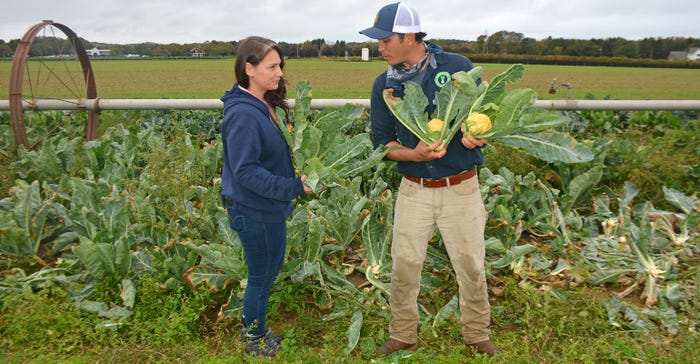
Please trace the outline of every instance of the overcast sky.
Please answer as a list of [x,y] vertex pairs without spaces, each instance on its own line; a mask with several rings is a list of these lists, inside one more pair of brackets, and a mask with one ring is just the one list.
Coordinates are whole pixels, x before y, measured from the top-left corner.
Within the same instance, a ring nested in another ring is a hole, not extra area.
[[[259,35],[281,42],[295,43],[321,38],[331,43],[340,40],[355,42],[368,40],[358,31],[371,26],[378,9],[392,1],[361,0],[97,0],[5,0],[0,8],[0,40],[20,39],[30,27],[46,19],[68,26],[81,37],[92,42],[127,44],[147,42],[164,43],[199,43],[212,40],[223,41],[239,40],[249,35]],[[428,38],[448,38],[474,41],[480,35],[493,33],[503,30],[521,33],[525,36],[539,40],[547,37],[585,39],[619,37],[634,40],[650,37],[670,37],[675,36],[700,38],[700,0],[667,0],[663,1],[631,0],[494,0],[478,1],[456,0],[412,0],[404,2],[417,9],[421,17],[423,31],[428,32]]]

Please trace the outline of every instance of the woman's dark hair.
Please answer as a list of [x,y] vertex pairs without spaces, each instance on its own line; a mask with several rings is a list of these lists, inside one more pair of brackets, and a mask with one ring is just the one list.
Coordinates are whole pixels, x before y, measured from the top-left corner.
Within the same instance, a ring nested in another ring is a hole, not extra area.
[[[250,36],[240,41],[237,49],[235,67],[235,73],[237,81],[242,87],[249,88],[250,81],[246,72],[246,63],[249,63],[256,67],[271,50],[277,51],[281,59],[280,68],[284,69],[284,57],[283,52],[280,46],[272,40],[256,36]],[[269,90],[264,94],[264,98],[273,108],[278,107],[282,108],[287,115],[289,108],[286,101],[286,81],[283,76],[279,82],[279,87],[275,90]]]

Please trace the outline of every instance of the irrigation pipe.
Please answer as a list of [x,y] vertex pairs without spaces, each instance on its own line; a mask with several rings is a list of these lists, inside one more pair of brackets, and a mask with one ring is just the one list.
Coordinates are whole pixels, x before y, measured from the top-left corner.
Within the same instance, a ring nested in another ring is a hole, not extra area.
[[[43,99],[32,101],[22,100],[24,110],[42,111],[47,110],[134,110],[167,109],[192,110],[199,109],[223,109],[223,103],[217,99],[97,99]],[[700,100],[567,100],[535,100],[533,107],[554,110],[621,110],[625,111],[646,110],[700,110]],[[312,99],[310,108],[319,109],[343,106],[348,103],[360,105],[366,108],[370,107],[369,99]],[[0,100],[0,110],[10,110],[9,100]],[[289,99],[290,106],[294,106],[294,99]]]

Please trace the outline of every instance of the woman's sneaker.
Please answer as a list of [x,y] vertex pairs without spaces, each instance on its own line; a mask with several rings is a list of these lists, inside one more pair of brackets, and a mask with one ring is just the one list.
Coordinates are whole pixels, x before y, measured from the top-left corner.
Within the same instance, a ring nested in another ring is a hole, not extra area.
[[273,335],[271,330],[269,327],[265,334],[257,337],[245,336],[246,347],[245,352],[252,355],[270,357],[274,357],[277,351],[281,348],[280,343],[282,338]]
[[[246,338],[248,328],[242,324],[241,324],[238,331],[241,338],[244,339]],[[271,333],[270,334],[278,344],[284,339]],[[270,331],[270,330],[268,327],[268,331]]]

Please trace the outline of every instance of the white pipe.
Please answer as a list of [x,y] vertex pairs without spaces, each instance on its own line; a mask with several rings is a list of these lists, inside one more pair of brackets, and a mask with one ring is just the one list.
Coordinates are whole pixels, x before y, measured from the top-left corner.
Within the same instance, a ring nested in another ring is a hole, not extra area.
[[539,108],[555,110],[622,110],[626,111],[637,110],[700,110],[700,100],[579,100],[565,99],[563,100],[536,100],[533,106]]
[[[130,110],[171,109],[189,110],[200,109],[223,109],[223,103],[218,99],[98,99],[42,99],[31,102],[23,100],[23,109],[40,111],[47,110]],[[533,107],[555,110],[621,110],[625,111],[642,110],[700,110],[700,100],[567,100],[535,100]],[[310,108],[319,109],[331,107],[341,107],[348,103],[362,106],[369,109],[370,104],[368,99],[312,99]],[[9,110],[9,100],[0,100],[0,110]],[[293,108],[295,100],[290,98],[289,105]]]

